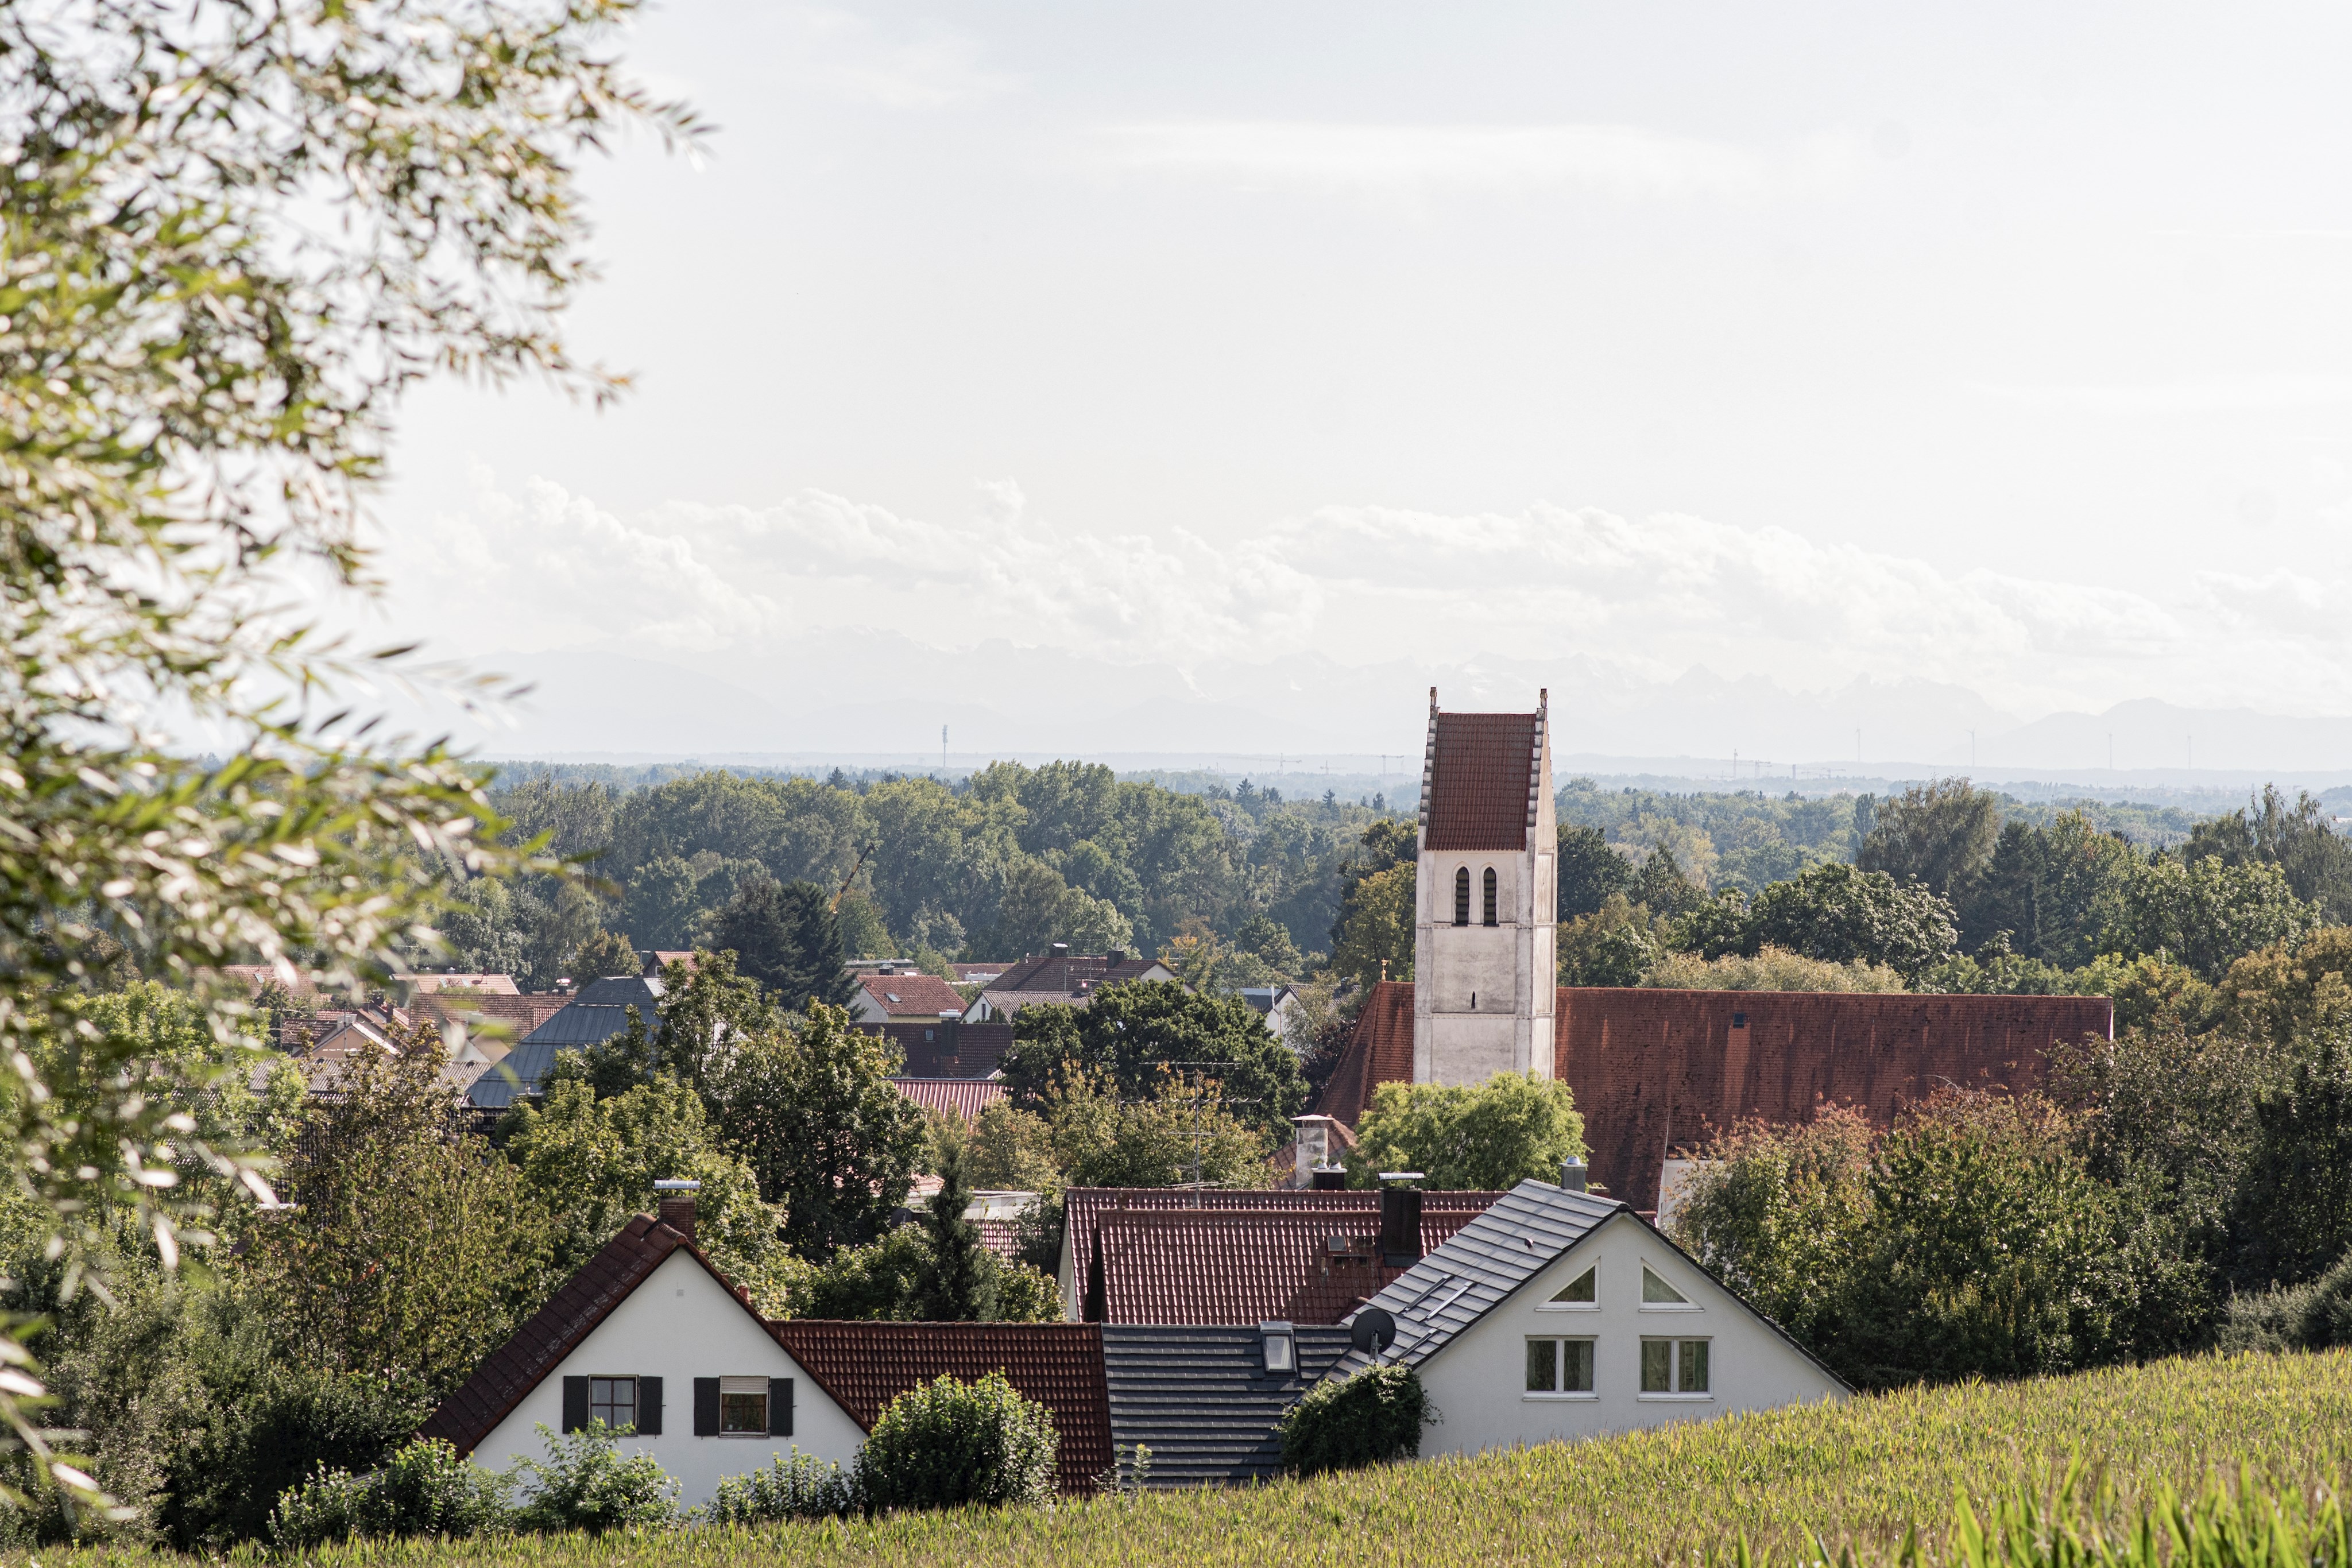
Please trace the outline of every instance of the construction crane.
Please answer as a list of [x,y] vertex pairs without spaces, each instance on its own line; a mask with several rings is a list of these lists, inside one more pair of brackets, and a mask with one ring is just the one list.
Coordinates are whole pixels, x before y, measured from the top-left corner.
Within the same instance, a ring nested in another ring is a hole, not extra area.
[[861,847],[850,871],[845,877],[829,905],[829,910],[837,914],[839,904],[848,891],[866,858],[877,845],[871,843]]

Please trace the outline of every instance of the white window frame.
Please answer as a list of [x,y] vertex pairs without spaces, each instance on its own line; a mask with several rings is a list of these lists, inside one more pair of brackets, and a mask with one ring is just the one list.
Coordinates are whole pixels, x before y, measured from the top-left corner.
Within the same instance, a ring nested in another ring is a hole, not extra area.
[[[1594,1387],[1589,1390],[1570,1391],[1558,1388],[1549,1391],[1522,1391],[1522,1403],[1570,1403],[1599,1400],[1600,1364],[1596,1337],[1590,1334],[1530,1334],[1526,1336],[1527,1343],[1545,1343],[1553,1346],[1554,1380],[1556,1384],[1563,1380],[1565,1356],[1561,1346],[1571,1342],[1594,1345]],[[1524,1381],[1524,1351],[1522,1367]]]
[[1593,1312],[1601,1310],[1597,1260],[1584,1270],[1572,1276],[1559,1288],[1563,1290],[1588,1272],[1594,1276],[1594,1300],[1591,1301],[1573,1302],[1554,1301],[1547,1297],[1536,1303],[1536,1311],[1552,1312]]
[[[718,1437],[724,1438],[767,1438],[773,1423],[774,1412],[767,1407],[772,1396],[770,1379],[764,1376],[745,1376],[727,1375],[720,1378],[720,1420]],[[730,1431],[726,1424],[726,1401],[730,1395],[743,1396],[755,1395],[761,1400],[762,1420],[757,1431]]]
[[[1705,1310],[1698,1301],[1687,1299],[1677,1302],[1654,1302],[1644,1300],[1638,1301],[1638,1311],[1644,1312],[1659,1312],[1676,1313],[1700,1312]],[[1654,1274],[1664,1283],[1688,1297],[1687,1290],[1669,1277],[1666,1272],[1658,1269],[1645,1257],[1641,1260],[1641,1268]]]
[[[1685,1335],[1643,1334],[1640,1343],[1643,1347],[1654,1342],[1670,1345],[1668,1370],[1669,1390],[1664,1392],[1642,1391],[1639,1387],[1641,1370],[1638,1360],[1635,1367],[1636,1398],[1639,1402],[1660,1403],[1709,1403],[1717,1397],[1712,1385],[1713,1362],[1711,1335],[1696,1334]],[[1681,1380],[1683,1346],[1688,1343],[1707,1344],[1709,1387],[1704,1392],[1680,1392],[1678,1386]]]

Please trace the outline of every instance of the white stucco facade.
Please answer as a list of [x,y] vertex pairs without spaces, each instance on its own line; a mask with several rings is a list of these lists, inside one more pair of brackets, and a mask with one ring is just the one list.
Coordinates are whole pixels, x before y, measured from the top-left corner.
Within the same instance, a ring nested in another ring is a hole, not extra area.
[[[474,1450],[475,1463],[503,1470],[521,1458],[546,1459],[547,1447],[536,1426],[561,1431],[564,1376],[663,1378],[663,1431],[622,1440],[622,1450],[649,1452],[681,1486],[680,1502],[689,1508],[709,1502],[721,1478],[749,1473],[793,1450],[846,1463],[865,1441],[864,1430],[824,1393],[758,1321],[686,1249],[676,1250],[566,1356]],[[791,1378],[794,1385],[791,1437],[694,1436],[693,1382],[697,1377]]]
[[[1424,810],[1417,865],[1414,959],[1414,1082],[1471,1085],[1505,1071],[1553,1076],[1557,972],[1556,821],[1547,698],[1535,718],[1533,752],[1528,758],[1528,803],[1532,809],[1523,844],[1477,849],[1432,849],[1428,810]],[[1429,738],[1430,789],[1449,789],[1439,755],[1439,716],[1433,695]],[[1495,925],[1486,924],[1488,873],[1495,881]],[[1467,877],[1466,922],[1457,897],[1457,879]]]
[[[1846,1391],[1837,1380],[1639,1220],[1623,1213],[1605,1221],[1515,1292],[1419,1364],[1438,1422],[1423,1433],[1423,1454],[1468,1454],[1502,1447],[1569,1439],[1843,1396]],[[1528,1387],[1529,1341],[1589,1343],[1591,1390],[1530,1393]],[[1641,1385],[1644,1341],[1706,1346],[1706,1391],[1644,1393]],[[1557,1304],[1550,1300],[1590,1269],[1596,1270],[1591,1303]],[[1686,1300],[1687,1305],[1643,1301],[1643,1266]]]

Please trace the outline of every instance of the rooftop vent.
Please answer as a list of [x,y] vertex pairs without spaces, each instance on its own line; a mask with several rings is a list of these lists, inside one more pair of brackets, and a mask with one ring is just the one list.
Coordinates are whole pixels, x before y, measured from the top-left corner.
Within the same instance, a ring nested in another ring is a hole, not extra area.
[[1563,1161],[1560,1185],[1566,1191],[1583,1192],[1588,1189],[1589,1167],[1582,1158],[1570,1156]]

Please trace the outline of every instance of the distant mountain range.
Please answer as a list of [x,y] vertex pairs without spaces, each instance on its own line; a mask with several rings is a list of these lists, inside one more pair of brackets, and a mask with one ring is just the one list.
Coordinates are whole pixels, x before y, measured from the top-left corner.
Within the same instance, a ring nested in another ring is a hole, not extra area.
[[1440,669],[1405,663],[1351,668],[1307,654],[1260,665],[1122,665],[1000,642],[944,653],[894,632],[809,635],[755,652],[664,659],[589,651],[496,653],[472,663],[531,685],[497,726],[479,725],[441,700],[395,696],[388,706],[400,728],[443,732],[481,756],[666,759],[762,757],[937,760],[944,725],[950,767],[994,757],[1086,756],[1139,766],[1187,767],[1300,758],[1363,773],[1416,773],[1431,685],[1446,708],[1526,708],[1549,686],[1563,767],[1572,756],[1583,770],[1774,780],[1973,771],[1982,778],[2221,781],[2240,776],[2352,779],[2352,717],[2294,718],[2245,709],[2188,709],[2151,698],[2025,720],[1957,685],[1860,677],[1834,693],[1791,692],[1769,680],[1692,670],[1667,681],[1585,657],[1538,664],[1487,655]]

